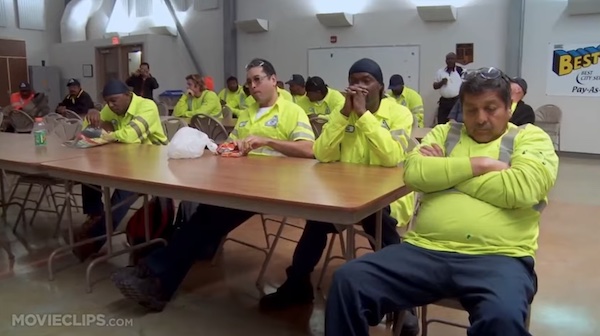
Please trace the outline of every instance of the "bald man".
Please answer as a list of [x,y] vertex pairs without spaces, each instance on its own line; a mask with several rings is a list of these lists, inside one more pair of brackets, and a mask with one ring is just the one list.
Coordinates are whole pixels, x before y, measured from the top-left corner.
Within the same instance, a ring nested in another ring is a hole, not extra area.
[[458,100],[459,91],[462,83],[462,78],[463,68],[456,65],[456,60],[457,58],[455,53],[451,52],[446,55],[446,67],[439,69],[436,73],[433,85],[434,90],[439,91],[440,95],[438,110],[437,121],[438,124],[446,124],[449,120],[448,116],[452,108]]

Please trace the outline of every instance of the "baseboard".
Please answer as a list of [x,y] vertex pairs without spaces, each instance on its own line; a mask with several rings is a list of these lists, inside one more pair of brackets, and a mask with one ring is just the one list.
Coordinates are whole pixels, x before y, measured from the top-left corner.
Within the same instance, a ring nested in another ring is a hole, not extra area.
[[600,154],[582,153],[577,152],[573,152],[559,151],[557,153],[559,157],[572,158],[593,159],[600,159]]

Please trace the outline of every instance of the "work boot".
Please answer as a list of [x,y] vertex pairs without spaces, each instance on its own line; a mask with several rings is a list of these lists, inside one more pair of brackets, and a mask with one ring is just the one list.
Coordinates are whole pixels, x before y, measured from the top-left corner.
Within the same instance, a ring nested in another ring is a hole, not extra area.
[[405,311],[402,328],[400,336],[417,336],[420,332],[419,323],[418,319],[416,315],[416,311],[414,310],[409,310]]
[[163,310],[168,301],[162,291],[161,288],[160,280],[152,275],[147,268],[133,267],[126,267],[114,272],[111,276],[111,280],[125,297],[152,311],[159,312]]
[[286,309],[293,306],[311,304],[314,299],[314,294],[312,285],[308,276],[306,279],[300,280],[295,280],[288,278],[284,284],[278,288],[276,292],[267,295],[261,298],[259,305],[262,310],[269,311]]
[[[77,243],[87,239],[94,238],[91,233],[93,228],[97,225],[103,225],[105,224],[100,222],[101,216],[89,216],[87,220],[82,224],[80,228],[74,231],[74,243]],[[82,262],[83,262],[91,256],[99,252],[102,246],[98,241],[94,241],[83,245],[77,246],[72,249],[73,254]],[[68,243],[68,236],[66,240]]]

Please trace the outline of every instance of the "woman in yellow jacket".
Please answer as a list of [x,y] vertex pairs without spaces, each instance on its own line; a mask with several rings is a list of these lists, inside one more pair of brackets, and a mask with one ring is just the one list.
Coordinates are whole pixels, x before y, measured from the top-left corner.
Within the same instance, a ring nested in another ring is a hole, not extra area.
[[[321,135],[316,141],[313,148],[316,158],[322,162],[345,162],[388,167],[396,167],[404,161],[406,148],[414,119],[408,109],[385,97],[384,92],[383,76],[379,65],[370,59],[363,59],[356,62],[349,70],[349,86],[346,90],[345,104],[341,110],[331,112],[329,120],[325,125]],[[314,298],[310,275],[319,261],[327,244],[327,234],[338,232],[333,224],[308,220],[293,256],[292,264],[287,270],[288,280],[274,293],[263,297],[260,302],[261,308],[268,310],[280,310],[294,305],[311,303]],[[399,214],[403,205],[397,201],[384,209],[382,219],[382,247],[400,243],[400,237],[396,230],[397,222],[407,223],[410,218],[394,218],[394,213]],[[404,327],[410,335],[415,335],[418,328],[417,318],[409,314],[405,319]],[[366,233],[374,236],[376,227],[374,214],[362,220],[362,225]],[[412,200],[407,205],[412,209]]]
[[200,114],[205,114],[217,118],[222,118],[222,107],[218,95],[207,88],[203,78],[199,75],[195,74],[186,76],[187,91],[179,100],[174,108],[173,116],[183,118],[191,118],[195,115]]

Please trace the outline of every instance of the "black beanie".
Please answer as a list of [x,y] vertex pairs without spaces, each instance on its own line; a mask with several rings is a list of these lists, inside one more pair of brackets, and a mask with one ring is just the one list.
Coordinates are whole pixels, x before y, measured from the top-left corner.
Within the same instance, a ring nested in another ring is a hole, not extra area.
[[128,86],[123,82],[119,80],[115,79],[111,79],[104,87],[102,92],[103,96],[104,97],[105,97],[118,94],[122,94],[126,93],[130,91]]
[[371,59],[367,58],[362,58],[364,59],[359,60],[352,65],[349,71],[349,76],[355,73],[362,73],[360,72],[368,73],[374,77],[381,85],[384,85],[383,80],[383,76],[382,71],[380,67],[376,62]]

